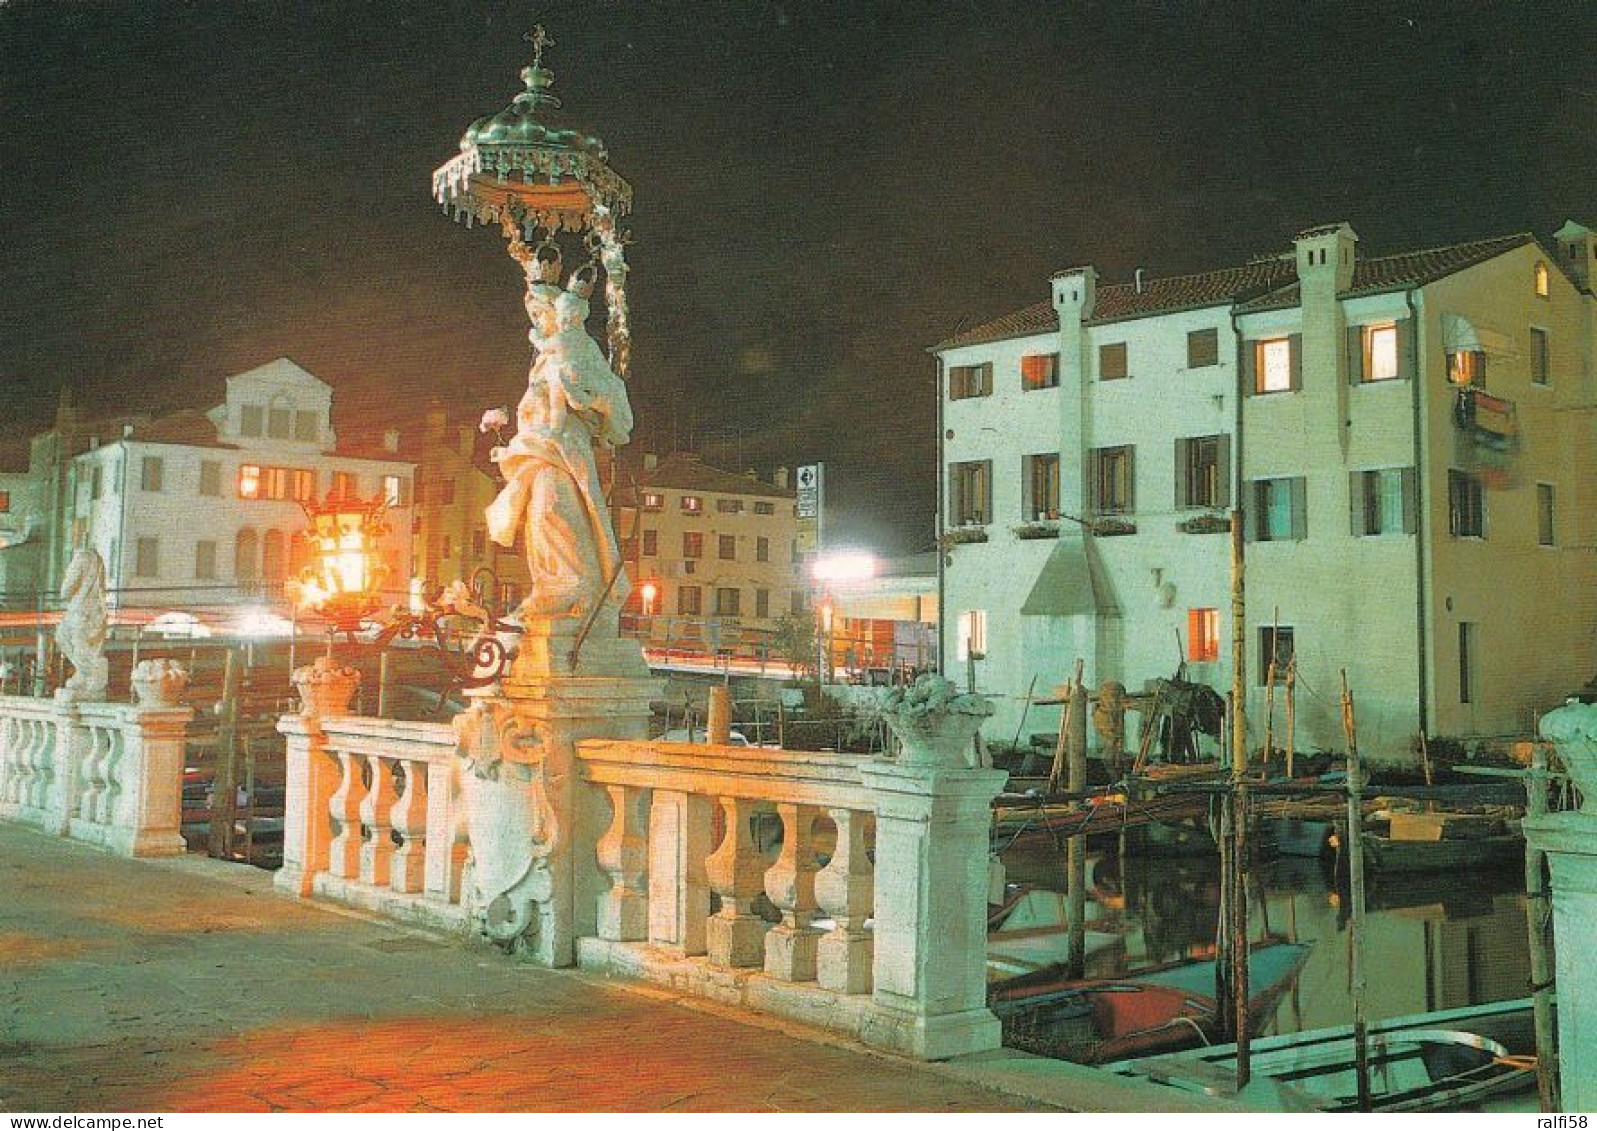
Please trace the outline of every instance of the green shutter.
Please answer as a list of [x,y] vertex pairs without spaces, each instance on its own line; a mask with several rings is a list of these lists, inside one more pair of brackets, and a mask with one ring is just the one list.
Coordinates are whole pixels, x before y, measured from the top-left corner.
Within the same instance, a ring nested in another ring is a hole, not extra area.
[[1248,396],[1254,395],[1257,391],[1257,377],[1256,373],[1258,345],[1256,341],[1249,340],[1242,343],[1241,354],[1241,376],[1243,395]]
[[1302,386],[1302,334],[1293,334],[1289,336],[1290,368],[1289,387],[1293,390],[1300,390]]
[[1232,470],[1230,464],[1230,436],[1222,433],[1217,439],[1217,489],[1215,497],[1215,505],[1221,508],[1230,508],[1231,502]]
[[1134,515],[1136,511],[1136,472],[1135,459],[1136,451],[1135,446],[1129,445],[1124,448],[1124,453],[1126,473],[1126,506],[1125,511],[1127,515]]
[[1346,351],[1348,380],[1350,385],[1357,385],[1362,382],[1364,375],[1363,326],[1347,326],[1346,331]]
[[1306,478],[1296,477],[1289,480],[1291,504],[1291,532],[1290,537],[1294,540],[1302,540],[1306,538]]
[[1187,487],[1188,474],[1187,457],[1188,439],[1178,438],[1174,442],[1174,505],[1178,510],[1188,506],[1189,493]]
[[1405,379],[1416,379],[1418,372],[1416,351],[1417,341],[1413,330],[1414,324],[1412,319],[1400,319],[1395,322],[1397,338],[1398,377]]
[[1259,513],[1258,500],[1258,481],[1250,481],[1243,482],[1242,491],[1241,507],[1244,529],[1244,539],[1248,542],[1257,541],[1257,522]]
[[1418,528],[1418,497],[1416,469],[1411,466],[1401,469],[1401,490],[1403,510],[1403,529],[1405,534],[1415,534]]
[[1366,486],[1365,481],[1365,472],[1356,470],[1349,473],[1349,500],[1350,532],[1355,537],[1361,537],[1368,533],[1365,523],[1364,491]]

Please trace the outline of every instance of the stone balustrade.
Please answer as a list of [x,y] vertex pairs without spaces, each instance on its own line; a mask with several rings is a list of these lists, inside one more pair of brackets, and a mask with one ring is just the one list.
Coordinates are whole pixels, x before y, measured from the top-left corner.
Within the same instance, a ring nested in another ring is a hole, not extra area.
[[80,701],[65,695],[52,699],[0,695],[0,817],[29,823],[47,831],[97,845],[127,856],[175,856],[185,850],[180,828],[184,746],[191,709],[167,703],[128,704]]
[[355,716],[284,715],[277,726],[287,742],[284,861],[275,881],[279,888],[301,896],[315,895],[421,925],[462,928],[468,919],[462,905],[462,877],[468,848],[461,817],[456,734],[448,724],[407,722]]

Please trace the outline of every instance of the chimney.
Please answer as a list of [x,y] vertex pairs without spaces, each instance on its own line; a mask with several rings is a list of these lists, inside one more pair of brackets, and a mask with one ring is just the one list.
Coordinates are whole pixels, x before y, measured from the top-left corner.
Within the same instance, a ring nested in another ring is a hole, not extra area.
[[1582,290],[1591,291],[1592,259],[1597,255],[1597,238],[1591,230],[1569,219],[1554,235],[1565,266]]
[[644,453],[642,458],[643,460],[643,470],[648,471],[656,469],[659,461],[658,456],[654,453]]
[[383,450],[390,453],[398,453],[400,446],[400,432],[396,429],[389,429],[384,431],[383,436]]
[[789,486],[789,469],[784,466],[776,468],[773,474],[773,482],[775,486],[785,489]]
[[1357,235],[1346,221],[1307,229],[1294,238],[1298,273],[1305,301],[1309,301],[1309,290],[1324,291],[1332,298],[1351,287],[1355,268]]
[[1134,286],[1136,294],[1140,295],[1144,293],[1144,269],[1141,267],[1137,267],[1134,272]]

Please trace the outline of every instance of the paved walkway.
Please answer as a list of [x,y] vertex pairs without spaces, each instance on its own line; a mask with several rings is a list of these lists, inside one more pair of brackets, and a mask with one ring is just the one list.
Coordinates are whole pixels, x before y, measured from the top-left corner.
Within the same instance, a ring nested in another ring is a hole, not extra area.
[[338,1110],[947,1111],[1048,1110],[1042,1106],[840,1043],[813,1041],[678,1002],[673,996],[516,963],[500,954],[313,907],[276,895],[266,872],[194,858],[163,862],[128,861],[0,822],[0,1110],[49,1112]]

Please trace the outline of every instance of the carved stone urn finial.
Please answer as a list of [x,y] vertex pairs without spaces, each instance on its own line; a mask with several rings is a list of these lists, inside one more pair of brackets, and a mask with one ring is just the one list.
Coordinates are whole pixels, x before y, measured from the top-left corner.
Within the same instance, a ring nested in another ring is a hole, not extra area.
[[347,714],[350,704],[361,683],[361,673],[356,669],[339,665],[332,657],[321,656],[311,664],[295,669],[292,678],[301,700],[300,715],[309,717]]
[[902,746],[897,761],[910,766],[976,767],[978,763],[973,751],[973,741],[985,719],[994,712],[989,699],[977,694],[959,692],[957,686],[942,677],[929,673],[921,676],[909,687],[896,689],[885,698],[879,712]]
[[1582,797],[1581,812],[1597,817],[1597,703],[1590,704],[1571,701],[1541,717],[1538,729],[1542,737],[1552,742]]
[[132,689],[140,706],[147,708],[165,708],[178,706],[189,684],[189,674],[181,664],[172,659],[154,659],[140,661],[133,669],[131,680]]

